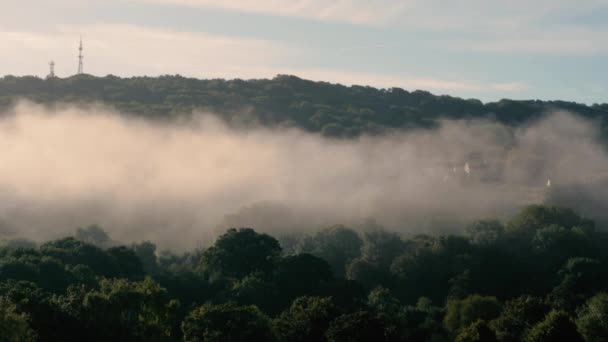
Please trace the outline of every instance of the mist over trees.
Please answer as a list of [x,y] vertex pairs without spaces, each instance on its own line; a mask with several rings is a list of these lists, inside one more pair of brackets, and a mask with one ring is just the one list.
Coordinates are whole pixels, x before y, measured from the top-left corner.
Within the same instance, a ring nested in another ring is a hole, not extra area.
[[95,226],[79,228],[73,236],[44,243],[39,246],[6,240],[0,250],[0,332],[7,341],[369,341],[553,341],[604,341],[608,330],[608,271],[608,232],[569,209],[535,204],[525,208],[509,221],[483,220],[473,223],[464,235],[432,235],[402,236],[377,227],[362,231],[343,226],[335,226],[298,237],[291,251],[284,250],[277,239],[249,228],[230,228],[208,248],[179,253],[156,250],[154,243],[148,241],[125,246],[111,241],[102,228]]

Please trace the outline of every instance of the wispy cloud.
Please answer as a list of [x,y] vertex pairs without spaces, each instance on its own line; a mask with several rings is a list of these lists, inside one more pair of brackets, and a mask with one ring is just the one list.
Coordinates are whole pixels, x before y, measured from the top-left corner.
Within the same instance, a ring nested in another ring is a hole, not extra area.
[[477,42],[473,44],[473,49],[479,51],[510,52],[540,54],[583,55],[595,55],[608,53],[608,31],[600,29],[576,28],[564,28],[549,30],[530,29],[517,31],[507,35],[499,35],[490,39]]
[[321,0],[128,0],[143,3],[152,3],[182,5],[203,8],[212,8],[233,11],[310,19],[314,20],[343,22],[361,25],[383,25],[395,19],[403,10],[409,6],[410,1],[390,0],[335,0],[331,1]]

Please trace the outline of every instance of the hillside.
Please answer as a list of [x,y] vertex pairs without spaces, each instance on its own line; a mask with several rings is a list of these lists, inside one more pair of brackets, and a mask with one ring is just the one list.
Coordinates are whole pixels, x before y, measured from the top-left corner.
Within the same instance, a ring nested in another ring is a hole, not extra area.
[[552,110],[567,110],[588,118],[599,118],[605,131],[608,103],[589,106],[573,102],[528,100],[524,101],[503,100],[484,104],[480,100],[434,95],[422,90],[410,91],[398,88],[383,89],[361,86],[348,86],[304,80],[294,76],[279,75],[273,79],[249,80],[224,80],[220,79],[204,80],[176,76],[121,78],[113,76],[99,77],[81,75],[68,78],[41,79],[36,77],[21,77],[7,76],[0,79],[0,108],[9,106],[17,100],[24,98],[42,104],[100,102],[116,108],[122,112],[157,118],[170,118],[190,113],[194,110],[214,112],[229,122],[243,124],[254,122],[269,126],[293,126],[330,136],[349,137],[367,133],[374,134],[394,129],[404,129],[433,126],[437,119],[491,118],[510,125],[522,124]]

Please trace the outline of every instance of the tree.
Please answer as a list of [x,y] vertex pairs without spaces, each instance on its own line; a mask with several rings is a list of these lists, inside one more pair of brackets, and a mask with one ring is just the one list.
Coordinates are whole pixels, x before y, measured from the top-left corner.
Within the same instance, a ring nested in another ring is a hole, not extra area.
[[278,340],[288,342],[302,342],[325,341],[325,333],[329,327],[329,323],[338,315],[338,311],[332,302],[330,298],[310,297],[300,297],[295,300],[290,307],[274,320],[273,324]]
[[139,259],[145,272],[149,274],[157,274],[159,271],[158,262],[156,254],[156,246],[154,243],[147,241],[136,244],[133,244],[132,248],[135,253]]
[[130,279],[135,280],[142,280],[145,274],[141,259],[137,255],[134,250],[124,246],[118,246],[107,249],[107,253],[115,259],[118,267],[118,275],[121,277]]
[[256,306],[239,306],[233,303],[227,303],[219,305],[204,305],[194,310],[187,316],[182,325],[182,329],[184,334],[184,341],[189,342],[225,342],[272,341],[273,337],[269,318],[264,315]]
[[571,209],[562,208],[550,206],[536,205],[531,205],[522,210],[519,214],[508,223],[507,230],[511,232],[519,232],[527,234],[532,234],[537,230],[552,226],[556,226],[563,227],[567,229],[571,229],[577,227],[581,228],[584,232],[590,232],[594,230],[595,226],[593,222],[587,219],[582,218]]
[[486,321],[478,320],[462,330],[456,337],[455,342],[496,342],[498,341],[494,332],[489,326]]
[[31,328],[28,322],[28,317],[24,314],[17,312],[16,306],[3,297],[0,297],[0,340],[7,342],[26,342],[35,341],[36,334]]
[[499,340],[503,342],[512,342],[521,341],[526,334],[528,329],[544,319],[545,315],[549,312],[550,306],[541,298],[529,296],[522,296],[506,302],[503,310],[501,314],[496,320],[492,321],[492,325]]
[[455,333],[468,326],[478,320],[482,320],[489,321],[499,316],[501,309],[501,303],[494,297],[485,297],[478,295],[473,295],[466,298],[448,301],[444,322],[447,329]]
[[201,261],[201,266],[204,271],[211,275],[219,275],[231,277],[241,278],[253,272],[269,273],[274,267],[281,251],[281,248],[277,240],[266,234],[260,234],[249,228],[241,228],[237,229],[229,229],[226,233],[219,237],[215,244],[204,252]]
[[146,278],[143,282],[131,282],[125,279],[102,280],[99,290],[91,291],[84,296],[82,304],[82,313],[87,328],[90,332],[90,338],[109,341],[114,340],[151,341],[170,341],[174,316],[173,314],[177,309],[178,303],[169,299],[165,289],[161,287],[150,278]]
[[263,275],[256,274],[252,273],[235,282],[230,292],[230,296],[240,305],[255,305],[266,313],[274,314],[281,309],[275,299],[277,298],[278,292],[275,283],[264,279]]
[[576,322],[578,329],[587,342],[599,342],[606,341],[608,336],[608,293],[599,293],[588,300],[579,313]]
[[582,342],[584,341],[582,337],[578,332],[575,324],[573,323],[565,312],[553,310],[546,316],[544,320],[532,327],[525,338],[525,342],[544,342],[561,341]]
[[91,268],[95,273],[109,277],[113,277],[117,275],[118,268],[115,259],[101,249],[97,247],[74,238],[67,238],[48,242],[40,246],[40,251],[43,255],[52,257],[67,265],[85,265]]
[[329,265],[326,261],[310,254],[298,254],[296,255],[288,256],[280,259],[277,266],[274,277],[274,281],[277,287],[279,294],[274,299],[280,307],[286,307],[296,298],[302,296],[312,296],[321,295],[324,286],[333,280],[333,274]]
[[325,260],[328,262],[336,276],[341,277],[345,276],[346,267],[352,260],[361,254],[362,241],[356,232],[344,226],[334,226],[320,231],[311,237],[304,238],[296,249],[301,253],[309,253]]
[[387,286],[394,280],[390,272],[390,267],[395,258],[404,253],[408,245],[396,234],[379,229],[375,229],[370,231],[365,232],[363,236],[363,244],[361,250],[361,256],[355,259],[347,266],[346,273],[348,279],[356,280],[363,284],[366,288],[371,289],[379,285]]
[[369,261],[384,269],[388,269],[395,258],[403,253],[407,247],[407,243],[401,239],[398,234],[379,229],[374,229],[370,231],[366,231],[363,235],[363,244],[361,250],[361,258]]
[[583,304],[586,300],[594,294],[605,288],[608,282],[608,275],[604,265],[599,261],[592,258],[570,258],[558,273],[561,279],[560,283],[550,292],[549,297],[555,307],[568,312],[574,312],[576,308]]
[[384,322],[377,318],[377,317],[366,311],[358,311],[353,313],[341,315],[332,321],[326,333],[327,341],[332,342],[385,341]]
[[108,248],[112,243],[111,239],[105,231],[100,227],[96,225],[90,225],[90,226],[78,228],[74,236],[78,240],[80,240],[86,243],[94,245],[101,248]]

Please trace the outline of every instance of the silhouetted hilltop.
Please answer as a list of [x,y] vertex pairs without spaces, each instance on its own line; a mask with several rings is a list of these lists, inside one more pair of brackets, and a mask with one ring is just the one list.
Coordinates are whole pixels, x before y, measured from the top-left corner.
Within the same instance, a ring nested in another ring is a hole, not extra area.
[[184,115],[196,110],[213,112],[230,122],[241,124],[256,123],[269,126],[293,126],[331,136],[355,136],[365,133],[373,134],[390,130],[433,126],[438,119],[490,118],[511,125],[522,124],[552,110],[566,110],[588,118],[598,118],[603,128],[608,114],[608,104],[595,104],[591,106],[574,102],[529,100],[521,101],[507,100],[485,103],[475,99],[465,99],[444,95],[438,96],[426,91],[409,91],[399,88],[381,89],[365,86],[350,86],[305,80],[294,76],[280,75],[272,79],[246,80],[198,79],[175,76],[121,78],[113,76],[99,77],[88,75],[79,75],[74,77],[45,79],[29,76],[21,77],[7,76],[0,79],[0,106],[7,107],[21,97],[42,104],[67,103],[87,104],[93,102],[103,103],[114,107],[122,112],[157,118],[170,118]]

